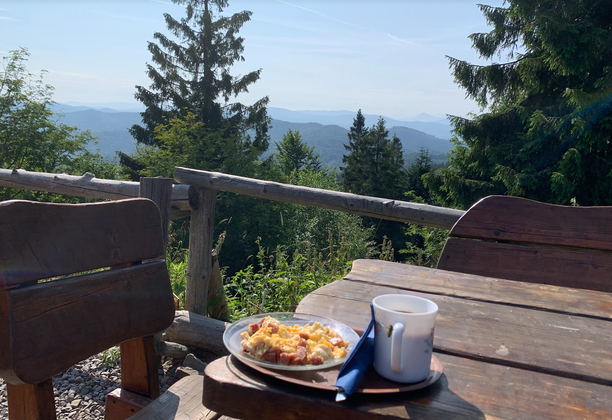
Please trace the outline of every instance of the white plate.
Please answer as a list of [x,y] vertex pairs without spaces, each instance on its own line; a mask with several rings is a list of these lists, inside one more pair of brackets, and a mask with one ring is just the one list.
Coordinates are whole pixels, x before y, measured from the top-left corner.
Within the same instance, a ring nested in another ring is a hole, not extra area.
[[337,321],[314,315],[294,313],[268,313],[248,317],[233,323],[230,327],[226,329],[223,336],[223,340],[226,347],[231,353],[239,359],[271,369],[296,371],[317,370],[324,369],[344,363],[346,358],[333,360],[320,365],[282,365],[268,362],[254,358],[247,353],[243,351],[240,334],[248,330],[249,325],[256,323],[267,316],[275,318],[285,325],[304,325],[318,322],[337,331],[345,341],[349,342],[348,349],[350,350],[358,342],[359,338],[358,334],[348,326]]

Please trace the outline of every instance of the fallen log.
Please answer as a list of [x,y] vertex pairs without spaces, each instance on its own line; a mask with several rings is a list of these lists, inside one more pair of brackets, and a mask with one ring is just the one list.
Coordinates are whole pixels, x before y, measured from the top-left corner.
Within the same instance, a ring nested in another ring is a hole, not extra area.
[[176,311],[175,319],[171,326],[165,330],[164,336],[164,340],[182,344],[189,347],[195,347],[212,353],[221,356],[230,354],[223,344],[223,334],[226,328],[230,326],[230,323],[207,317],[183,310],[184,311]]

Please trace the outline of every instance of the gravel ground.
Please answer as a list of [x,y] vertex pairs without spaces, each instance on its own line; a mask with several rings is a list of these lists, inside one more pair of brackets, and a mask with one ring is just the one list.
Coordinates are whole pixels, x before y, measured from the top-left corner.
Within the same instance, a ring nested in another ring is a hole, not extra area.
[[[118,366],[110,368],[104,366],[102,354],[98,354],[75,365],[71,368],[53,378],[57,419],[99,420],[104,418],[104,408],[106,395],[120,386],[120,370]],[[160,386],[162,392],[179,379],[175,376],[176,368],[179,366],[170,359],[164,359],[159,371],[160,375]],[[6,396],[6,388],[4,380],[0,377],[0,419],[8,419],[8,406]]]

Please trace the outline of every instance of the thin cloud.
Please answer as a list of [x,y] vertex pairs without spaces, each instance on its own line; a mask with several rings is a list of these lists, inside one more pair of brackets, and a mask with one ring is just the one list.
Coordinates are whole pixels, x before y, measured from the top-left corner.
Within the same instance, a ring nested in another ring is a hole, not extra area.
[[330,16],[316,11],[305,7],[294,4],[281,0],[275,0],[278,2],[297,8],[304,10],[317,15],[333,21],[334,21],[347,25],[359,28],[360,29],[367,29],[351,23],[346,21],[341,20]]
[[411,45],[413,45],[423,49],[427,49],[421,45],[420,44],[410,40],[400,38],[389,33],[385,33],[388,37],[394,40]]
[[4,16],[0,16],[0,20],[10,20],[17,21],[17,19],[10,17]]
[[304,10],[330,20],[341,23],[345,25],[353,27],[358,29],[385,35],[389,37],[394,40],[421,48],[426,49],[426,48],[416,42],[400,38],[390,34],[390,33],[383,32],[358,25],[339,19],[333,17],[319,12],[305,7],[301,6],[282,0],[275,0],[278,2],[297,8]]

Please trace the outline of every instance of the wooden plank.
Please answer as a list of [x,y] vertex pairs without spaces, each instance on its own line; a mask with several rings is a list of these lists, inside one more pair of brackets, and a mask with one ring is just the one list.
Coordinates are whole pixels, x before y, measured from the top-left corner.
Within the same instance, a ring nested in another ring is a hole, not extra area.
[[152,400],[124,389],[118,388],[107,395],[106,398],[104,420],[124,420],[128,418],[141,410],[152,402]]
[[328,420],[346,419],[357,420],[370,420],[374,418],[397,419],[521,419],[525,420],[568,419],[603,419],[612,418],[611,387],[502,366],[443,354],[438,354],[446,372],[440,380],[429,388],[413,392],[384,395],[359,395],[343,403],[334,402],[335,393],[311,389],[272,379],[247,367],[232,357],[221,358],[209,364],[205,371],[203,403],[214,411],[246,420],[275,419]]
[[0,203],[0,256],[0,289],[27,282],[154,258],[164,255],[159,211],[152,201],[144,199],[134,199],[115,202],[88,204],[57,204],[22,201],[9,201]]
[[[10,384],[35,383],[51,377],[78,362],[118,343],[132,338],[152,334],[168,327],[174,319],[174,305],[171,287],[164,260],[86,275],[7,291],[3,294],[5,298],[0,300],[0,332],[9,330],[8,334],[3,334],[3,340],[11,340],[8,354],[0,353],[0,373]],[[10,327],[3,326],[10,319]]]
[[442,270],[387,262],[378,260],[355,260],[346,279],[353,281],[367,282],[407,290],[419,291],[455,297],[462,297],[478,300],[511,304],[517,306],[540,308],[563,313],[592,316],[604,319],[612,319],[612,294],[580,289],[579,293],[574,289],[515,281],[509,281],[491,277],[486,277]]
[[56,412],[54,398],[54,393],[52,379],[48,379],[39,383],[33,384],[18,385],[6,384],[7,397],[9,416],[11,420],[56,420]]
[[479,201],[466,212],[451,230],[450,236],[498,240],[503,241],[524,242],[612,251],[612,207],[584,207],[562,206],[538,202],[518,197],[502,196],[489,196]]
[[121,388],[133,392],[137,393],[151,399],[159,398],[160,393],[158,371],[159,366],[154,337],[151,335],[122,342],[120,347],[121,355]]
[[203,380],[203,376],[195,375],[185,377],[174,384],[156,400],[135,415],[129,418],[132,420],[169,420],[173,419],[210,420],[224,419],[227,418],[209,409],[202,404]]
[[177,167],[174,171],[174,178],[179,182],[198,187],[231,192],[266,199],[335,210],[372,217],[450,229],[465,211],[428,205],[374,197],[364,196],[348,193],[298,186],[254,179],[220,173]]
[[342,280],[320,288],[303,299],[296,311],[324,316],[337,320],[357,329],[364,328],[370,320],[370,302],[375,296],[391,293],[410,294],[427,298],[437,303],[439,307],[435,331],[434,346],[436,350],[531,370],[538,370],[561,376],[571,377],[593,382],[612,385],[612,336],[608,333],[612,328],[612,321],[595,319],[480,301],[408,291],[365,283]]
[[185,309],[194,313],[202,315],[207,315],[208,294],[209,286],[213,272],[212,254],[213,244],[214,216],[216,197],[216,191],[212,189],[191,187],[189,191],[190,202],[192,206],[192,212],[190,222],[189,255],[188,266],[186,276]]
[[[139,197],[139,182],[119,181],[96,178],[94,174],[88,173],[81,176],[35,172],[18,169],[0,169],[0,186],[5,187],[49,192],[59,194],[72,195],[89,198],[101,198],[115,200],[119,200]],[[189,210],[187,197],[188,189],[187,185],[174,184],[172,190],[172,207],[176,209]]]
[[171,198],[173,182],[172,178],[165,178],[159,177],[155,178],[145,177],[141,177],[140,182],[139,197],[146,198],[152,200],[158,207],[160,212],[163,241],[163,249],[166,250],[169,238],[168,234],[170,218]]
[[535,245],[530,246],[449,238],[446,242],[436,268],[447,270],[486,276],[566,287],[595,290],[610,293],[612,289],[612,253],[593,252],[545,247]]

